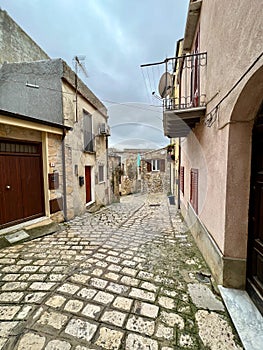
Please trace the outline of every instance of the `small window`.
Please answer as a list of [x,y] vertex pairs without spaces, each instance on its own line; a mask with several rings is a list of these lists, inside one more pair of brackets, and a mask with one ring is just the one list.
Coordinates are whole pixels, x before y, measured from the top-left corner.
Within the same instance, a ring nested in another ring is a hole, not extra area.
[[198,213],[198,169],[191,169],[190,176],[190,202],[192,206],[196,213],[197,215]]
[[104,167],[105,166],[101,165],[99,167],[99,183],[104,182]]
[[157,159],[153,160],[151,160],[151,167],[152,171],[159,171],[160,169],[160,161]]
[[182,165],[180,168],[180,176],[179,174],[180,178],[180,189],[183,195],[184,193],[184,168]]

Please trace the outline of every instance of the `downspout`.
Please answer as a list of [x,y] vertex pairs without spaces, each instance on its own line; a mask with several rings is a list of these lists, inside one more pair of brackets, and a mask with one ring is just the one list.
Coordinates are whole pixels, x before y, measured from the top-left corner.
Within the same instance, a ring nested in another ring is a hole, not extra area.
[[64,220],[67,221],[68,221],[67,212],[67,194],[66,185],[67,187],[66,180],[66,168],[65,151],[65,138],[66,134],[65,129],[63,129],[62,144],[62,162],[63,180],[63,208]]
[[179,174],[178,179],[178,209],[180,209],[180,184],[181,168],[180,170],[181,166],[181,139],[179,136],[179,150],[178,165],[178,176]]

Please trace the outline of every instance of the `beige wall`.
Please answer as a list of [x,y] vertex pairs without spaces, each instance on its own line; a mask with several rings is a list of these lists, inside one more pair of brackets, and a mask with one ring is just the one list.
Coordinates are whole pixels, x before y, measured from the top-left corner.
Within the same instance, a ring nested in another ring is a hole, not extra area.
[[[199,218],[210,234],[224,256],[242,259],[246,258],[247,243],[248,209],[250,173],[251,133],[254,118],[262,100],[263,92],[262,82],[263,74],[259,69],[263,63],[262,59],[258,62],[220,106],[215,123],[209,129],[202,121],[185,140],[182,147],[182,163],[185,167],[185,195],[182,200],[186,207],[189,200],[190,179],[189,178],[190,168],[195,167],[199,169]],[[200,52],[207,51],[207,58],[206,77],[202,76],[202,82],[206,87],[207,115],[228,92],[260,54],[262,49],[263,26],[261,13],[263,9],[263,4],[261,0],[243,1],[231,1],[227,0],[217,1],[203,0],[200,19]],[[249,88],[245,86],[250,79],[255,83],[248,83]],[[238,98],[242,92],[243,98]]]
[[[64,82],[62,86],[63,96],[64,116],[65,124],[74,128],[67,132],[65,139],[66,151],[67,186],[68,202],[68,216],[69,218],[82,213],[86,210],[86,184],[79,186],[79,176],[85,176],[85,166],[92,166],[91,178],[92,176],[92,201],[98,204],[108,204],[109,200],[108,190],[109,182],[107,178],[107,163],[106,140],[106,136],[99,136],[99,128],[101,123],[107,123],[107,119],[89,103],[82,95],[78,94],[77,103],[78,116],[76,122],[76,115],[75,92],[72,86]],[[83,115],[83,111],[92,115],[92,126],[95,139],[95,153],[84,152]],[[98,182],[98,165],[104,165],[104,170],[105,180],[102,184]],[[78,166],[78,174],[75,174],[75,166]]]

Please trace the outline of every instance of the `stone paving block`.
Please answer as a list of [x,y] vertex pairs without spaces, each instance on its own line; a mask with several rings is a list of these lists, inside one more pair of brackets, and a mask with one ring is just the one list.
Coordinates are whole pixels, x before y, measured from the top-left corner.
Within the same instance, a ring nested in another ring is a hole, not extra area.
[[3,268],[2,267],[2,272],[9,273],[15,273],[21,270],[22,266],[12,265],[8,266],[7,266]]
[[142,318],[143,317],[135,316],[130,316],[127,323],[126,328],[128,330],[133,331],[150,336],[152,336],[154,333],[155,324],[154,321]]
[[108,263],[107,263],[103,261],[98,261],[95,265],[99,267],[105,268],[108,267]]
[[35,303],[37,304],[41,303],[44,298],[47,294],[48,293],[40,292],[33,292],[35,293],[30,293],[25,295],[24,300],[27,303]]
[[21,310],[16,316],[15,318],[21,320],[25,320],[28,316],[31,310],[33,310],[33,307],[29,305],[24,305]]
[[45,350],[70,350],[71,348],[71,344],[65,341],[57,340],[51,340],[47,345],[45,348]]
[[121,266],[113,264],[111,264],[108,266],[108,270],[116,272],[118,272],[123,268]]
[[99,337],[96,342],[95,344],[102,347],[102,349],[115,350],[116,350],[120,349],[121,345],[121,342],[124,335],[124,333],[120,331],[115,330],[105,327],[101,327],[99,331]]
[[48,276],[45,274],[33,274],[29,276],[28,281],[41,281],[46,280],[44,279]]
[[27,288],[28,284],[29,283],[17,282],[6,282],[8,283],[4,283],[1,287],[2,290],[5,291],[19,290],[23,290]]
[[104,279],[95,278],[91,278],[89,282],[90,285],[100,289],[104,289],[106,286],[108,282],[109,281],[102,280]]
[[146,290],[154,292],[157,292],[159,288],[155,285],[153,283],[147,282],[143,282],[140,286],[140,288],[146,289]]
[[73,300],[69,300],[66,304],[64,308],[65,311],[73,313],[78,313],[83,307],[84,303],[82,301],[75,299],[71,299]]
[[161,320],[166,324],[171,327],[177,326],[180,330],[184,329],[185,323],[184,324],[184,319],[179,315],[178,314],[164,311],[162,311],[160,317]]
[[39,268],[39,266],[27,265],[29,266],[25,266],[19,271],[21,272],[32,273],[36,272]]
[[120,281],[121,282],[124,284],[135,287],[139,285],[140,281],[139,279],[134,278],[127,276],[123,276]]
[[91,273],[93,275],[99,277],[103,274],[103,270],[99,268],[94,269]]
[[70,281],[74,283],[74,282],[77,283],[85,284],[90,278],[91,277],[84,274],[75,274],[70,277]]
[[90,341],[95,333],[97,329],[97,325],[80,319],[75,319],[73,318],[68,324],[65,330],[65,333],[76,338],[80,340],[83,340]]
[[51,289],[55,284],[56,283],[48,282],[33,282],[30,286],[29,288],[33,290],[42,291],[40,290],[46,291]]
[[110,282],[107,288],[106,289],[106,290],[117,294],[121,294],[126,292],[130,289],[126,286],[122,285],[116,283]]
[[219,301],[209,288],[207,286],[195,283],[196,284],[189,284],[188,287],[189,293],[194,304],[199,308],[203,308],[212,310],[223,311],[224,307],[221,301]]
[[156,297],[154,293],[150,292],[140,289],[136,288],[132,288],[131,292],[129,294],[130,297],[134,297],[136,299],[141,299],[149,301],[153,301],[154,302]]
[[86,316],[94,319],[99,317],[102,307],[94,304],[88,303],[82,311],[82,314]]
[[64,293],[73,295],[74,294],[80,289],[80,286],[74,284],[68,283],[64,283],[59,289],[58,287],[58,291]]
[[100,320],[103,322],[109,323],[116,326],[121,327],[122,327],[125,320],[127,314],[125,314],[125,313],[113,310],[108,310],[104,312]]
[[123,297],[119,296],[114,300],[113,305],[115,308],[127,311],[130,311],[133,301],[134,300]]
[[134,305],[133,312],[139,315],[144,316],[155,319],[157,316],[159,311],[159,307],[155,305],[143,302],[137,301],[135,301]]
[[52,273],[48,276],[48,280],[54,282],[60,281],[64,279],[66,275],[64,274]]
[[115,263],[113,264],[118,264],[119,263],[121,259],[117,257],[112,256],[108,256],[105,260],[108,262]]
[[37,322],[37,323],[42,325],[45,326],[49,326],[59,330],[64,326],[68,319],[68,317],[67,316],[60,313],[55,312],[51,311],[45,311],[41,316]]
[[103,275],[104,278],[109,279],[114,281],[118,281],[120,279],[120,275],[112,272],[109,272]]
[[141,279],[150,280],[152,280],[154,276],[154,275],[155,274],[151,273],[145,271],[141,271],[139,272],[137,277]]
[[235,344],[234,337],[233,333],[230,326],[226,320],[223,316],[212,311],[212,312],[207,311],[203,310],[198,310],[195,316],[199,330],[199,334],[205,346],[209,347],[213,349],[219,349],[223,348],[228,349],[234,349],[241,350],[241,347]]
[[0,304],[0,321],[3,320],[12,320],[17,313],[20,309],[20,306],[14,306],[10,305],[2,306]]
[[8,274],[3,277],[1,277],[1,280],[4,281],[14,281],[21,275],[19,274]]
[[19,303],[23,297],[24,295],[24,293],[22,292],[4,292],[0,294],[0,302],[10,302]]
[[162,339],[168,340],[172,340],[174,336],[173,328],[172,327],[168,327],[162,324],[159,324],[157,328],[157,330],[155,334],[156,337]]
[[24,334],[21,338],[18,344],[17,350],[42,350],[44,346],[46,339],[45,337],[41,336],[31,332]]
[[89,300],[93,298],[97,292],[97,290],[90,288],[82,288],[79,292],[78,290],[77,296],[83,298],[87,299]]
[[96,295],[93,300],[99,303],[104,304],[108,304],[112,302],[114,298],[114,294],[113,296],[112,294],[101,291],[99,291]]
[[158,342],[155,340],[148,338],[140,336],[141,335],[130,333],[132,334],[129,334],[126,340],[126,345],[125,349],[128,350],[158,350]]
[[174,299],[168,297],[160,296],[158,299],[158,304],[163,307],[167,309],[174,309],[176,307],[176,303],[175,303]]
[[5,345],[8,339],[9,338],[2,338],[1,336],[0,341],[0,349],[4,349],[4,345]]
[[121,271],[122,274],[127,275],[134,277],[137,275],[138,271],[135,269],[128,267],[124,267]]
[[8,337],[11,333],[14,328],[18,325],[18,322],[16,321],[9,321],[11,322],[7,321],[9,322],[0,322],[0,331],[1,337]]

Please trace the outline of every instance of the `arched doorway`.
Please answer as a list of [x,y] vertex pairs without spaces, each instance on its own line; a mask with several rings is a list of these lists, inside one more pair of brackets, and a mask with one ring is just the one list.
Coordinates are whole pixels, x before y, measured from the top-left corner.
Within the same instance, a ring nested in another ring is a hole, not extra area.
[[255,121],[252,136],[252,150],[251,173],[251,183],[250,196],[249,217],[248,244],[247,261],[247,271],[246,288],[250,296],[262,314],[263,314],[263,104],[262,104]]

